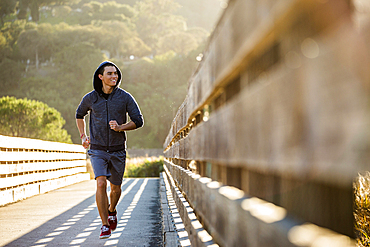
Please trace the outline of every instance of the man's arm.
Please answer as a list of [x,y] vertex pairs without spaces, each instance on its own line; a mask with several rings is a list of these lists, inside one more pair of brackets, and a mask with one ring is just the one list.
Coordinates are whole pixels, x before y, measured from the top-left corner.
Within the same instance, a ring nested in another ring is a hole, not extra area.
[[124,124],[120,125],[114,120],[111,120],[109,123],[111,129],[115,131],[124,131],[133,130],[137,128],[136,124],[132,121],[129,122]]
[[77,128],[78,128],[82,142],[83,147],[86,149],[88,148],[89,144],[90,144],[89,139],[86,135],[85,132],[85,120],[83,119],[76,119]]
[[[129,94],[129,96],[127,100],[128,102],[127,108],[127,112],[132,122],[135,124],[135,128],[139,128],[143,126],[144,125],[144,121],[143,116],[137,103],[133,97],[133,96]],[[128,127],[130,126],[126,126],[124,128]]]

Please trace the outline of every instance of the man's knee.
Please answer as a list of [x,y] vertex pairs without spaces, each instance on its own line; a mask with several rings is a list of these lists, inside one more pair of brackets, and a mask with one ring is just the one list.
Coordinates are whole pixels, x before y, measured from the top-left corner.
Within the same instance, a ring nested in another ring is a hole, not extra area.
[[121,186],[119,185],[115,185],[111,184],[111,192],[116,194],[120,194],[121,192]]
[[97,184],[97,188],[100,189],[106,189],[107,185],[107,181],[105,176],[100,176],[96,178]]

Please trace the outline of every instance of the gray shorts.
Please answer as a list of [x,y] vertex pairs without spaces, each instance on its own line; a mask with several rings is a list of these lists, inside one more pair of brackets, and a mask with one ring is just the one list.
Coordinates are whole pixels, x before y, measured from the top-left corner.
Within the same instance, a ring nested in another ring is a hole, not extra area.
[[121,185],[125,169],[126,157],[126,152],[125,150],[113,152],[108,152],[100,150],[88,150],[88,155],[89,155],[93,170],[95,175],[95,179],[100,176],[106,176],[111,183],[115,185]]

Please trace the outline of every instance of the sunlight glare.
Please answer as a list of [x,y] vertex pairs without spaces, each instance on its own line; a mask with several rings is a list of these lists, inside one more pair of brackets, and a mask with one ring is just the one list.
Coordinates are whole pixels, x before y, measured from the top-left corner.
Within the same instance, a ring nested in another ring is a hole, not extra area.
[[73,225],[77,222],[65,222],[67,223],[63,223],[62,225]]
[[83,230],[85,231],[93,231],[98,227],[89,227],[85,229]]
[[45,243],[50,242],[55,238],[53,237],[51,238],[44,238],[39,240],[35,242],[36,244],[39,243]]
[[75,239],[70,242],[70,245],[79,244],[83,243],[86,239],[87,238],[81,238],[79,239]]
[[247,211],[248,211],[255,217],[267,223],[272,223],[283,220],[286,217],[287,213],[285,209],[283,208],[257,198],[249,198],[251,199],[247,199],[243,200],[242,204],[242,208]]
[[53,232],[46,235],[46,237],[56,236],[62,234],[63,232],[64,231],[61,231],[57,232]]
[[206,242],[211,241],[213,239],[206,230],[201,230],[203,231],[198,232],[198,236],[203,243]]
[[86,237],[90,235],[91,235],[92,232],[87,232],[83,233],[79,233],[76,237],[77,238]]
[[66,226],[64,227],[60,227],[55,229],[54,231],[62,231],[66,230],[70,228],[70,226]]
[[180,245],[185,247],[186,246],[191,246],[191,244],[190,240],[186,239],[188,240],[184,240],[180,241]]
[[179,238],[189,237],[188,236],[188,232],[186,231],[179,231],[178,234]]
[[194,228],[195,229],[199,229],[203,227],[201,223],[200,222],[196,220],[197,221],[192,221],[192,223],[191,223]]
[[219,189],[219,193],[223,195],[229,199],[232,200],[236,200],[240,199],[244,197],[244,193],[243,191],[238,189],[234,187],[228,186],[224,186]]
[[307,223],[302,225],[298,225],[291,228],[288,233],[288,238],[290,242],[298,246],[324,247],[328,246],[345,247],[354,246],[351,240],[348,236],[340,235],[328,229],[322,228],[311,223]]
[[320,50],[319,52],[319,47],[315,40],[314,40],[310,38],[307,38],[302,42],[301,46],[301,50],[304,56],[305,56],[308,58],[315,58],[319,56]]

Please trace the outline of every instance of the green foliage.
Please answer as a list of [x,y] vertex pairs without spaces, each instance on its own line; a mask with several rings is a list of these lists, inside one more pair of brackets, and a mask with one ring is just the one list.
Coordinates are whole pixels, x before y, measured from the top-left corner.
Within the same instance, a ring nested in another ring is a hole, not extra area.
[[358,246],[365,247],[370,247],[370,172],[365,173],[367,174],[359,175],[354,183],[354,209],[355,227],[355,231],[357,239]]
[[119,2],[123,4],[127,4],[131,6],[133,6],[140,0],[117,0],[117,2]]
[[53,107],[57,108],[61,113],[66,122],[65,128],[72,135],[72,139],[75,144],[80,142],[78,131],[75,122],[75,110],[83,95],[92,89],[92,83],[91,78],[97,66],[106,59],[103,53],[92,45],[83,41],[82,43],[66,47],[55,55],[55,63],[59,64],[59,67],[53,66],[38,70],[33,76],[31,71],[27,77],[22,79],[18,89],[13,95],[42,101]]
[[101,6],[100,12],[110,16],[115,15],[120,15],[122,14],[127,17],[130,18],[134,17],[136,14],[134,9],[128,5],[120,4],[114,1],[110,1],[105,3]]
[[145,127],[133,132],[128,132],[128,141],[129,145],[135,148],[141,147],[154,148],[161,148],[177,110],[185,98],[187,91],[187,81],[191,74],[196,64],[194,59],[196,51],[186,56],[181,56],[171,52],[155,57],[151,60],[146,58],[140,60],[123,69],[123,73],[127,78],[122,86],[134,95],[139,104],[144,116],[145,122]]
[[180,32],[182,33],[174,33],[166,35],[159,39],[158,45],[158,49],[159,53],[163,54],[167,51],[171,50],[179,54],[187,55],[189,52],[197,48],[199,44],[198,44],[196,39],[191,34],[184,32]]
[[2,47],[0,51],[0,60],[1,60],[6,57],[15,60],[19,59],[18,58],[16,53],[17,49],[16,44],[18,40],[20,33],[24,30],[30,26],[25,21],[21,20],[17,20],[13,22],[6,22],[1,29],[1,35],[6,39],[5,46]]
[[168,34],[173,33],[177,33],[185,31],[186,27],[186,23],[183,17],[173,14],[179,7],[179,5],[173,1],[169,0],[146,0],[144,1],[139,1],[135,6],[136,10],[137,8],[138,16],[136,22],[138,33],[140,38],[154,50],[157,48],[158,44],[160,38]]
[[159,177],[160,173],[163,172],[163,157],[161,157],[157,159],[146,159],[145,161],[137,163],[131,163],[128,161],[127,165],[126,165],[124,177]]
[[27,18],[27,13],[28,9],[30,10],[30,14],[33,22],[38,22],[40,18],[40,8],[43,6],[48,6],[59,5],[67,3],[72,3],[76,0],[19,0],[19,6],[18,19],[23,19],[23,20]]
[[55,54],[55,63],[59,64],[58,70],[58,74],[63,73],[65,77],[67,75],[71,75],[72,79],[65,82],[63,87],[67,86],[73,88],[73,92],[74,91],[80,92],[76,96],[80,95],[80,94],[85,87],[84,83],[80,83],[86,81],[90,78],[98,64],[104,59],[102,52],[91,44],[86,42],[82,42],[73,45],[64,47],[62,50]]
[[1,91],[4,92],[16,89],[21,78],[24,70],[24,66],[22,64],[12,60],[5,58],[0,64],[0,79],[1,77],[0,83]]
[[4,49],[6,46],[6,39],[2,33],[0,33],[0,51]]
[[[141,56],[149,55],[151,50],[143,41],[138,38],[136,32],[130,29],[128,25],[123,22],[113,21],[107,21],[99,23],[100,32],[103,38],[100,41],[99,47],[103,50],[109,51],[110,54],[114,57],[129,57],[130,55]],[[118,29],[121,32],[117,32]]]
[[203,28],[208,31],[213,29],[222,11],[220,4],[221,1],[209,0],[175,0],[181,7],[174,13],[184,17],[189,27],[199,27]]
[[132,20],[137,14],[134,8],[126,4],[121,4],[115,1],[81,1],[75,5],[54,6],[52,10],[43,10],[43,14],[39,22],[56,24],[64,22],[70,25],[89,25],[101,21],[120,21],[125,23],[130,27],[135,28]]
[[67,6],[58,6],[54,7],[52,11],[52,15],[56,17],[66,17],[70,14],[72,10],[71,7]]
[[87,4],[85,4],[83,9],[88,11],[90,14],[88,18],[92,21],[100,20],[105,21],[112,20],[110,21],[118,20],[130,23],[130,19],[134,17],[136,14],[135,10],[130,6],[125,4],[119,4],[115,1],[111,1],[104,3],[94,1]]
[[57,110],[48,106],[44,103],[32,100],[22,99],[16,99],[15,97],[6,97],[0,98],[0,134],[21,137],[37,138],[38,139],[71,143],[71,139],[66,130],[62,129],[65,121]]
[[[19,0],[17,16],[20,20],[14,20],[15,14],[8,14],[5,19],[10,21],[3,24],[0,30],[0,82],[1,89],[0,96],[11,96],[41,101],[58,110],[66,122],[64,126],[75,143],[80,143],[79,136],[74,117],[76,108],[83,95],[92,90],[92,76],[98,64],[108,59],[116,63],[123,73],[121,86],[132,94],[137,100],[144,115],[145,123],[143,128],[128,133],[128,146],[139,148],[161,148],[177,109],[184,100],[187,89],[187,82],[196,65],[195,57],[201,52],[202,46],[209,33],[202,28],[198,27],[188,28],[182,10],[186,4],[179,5],[180,0],[96,0]],[[39,21],[34,23],[35,15],[40,17]],[[33,21],[26,21],[31,14]],[[6,2],[1,1],[0,6]]]
[[15,9],[17,2],[16,0],[4,0],[0,1],[0,14],[1,24],[4,25],[4,18],[6,15],[13,14],[15,11]]

